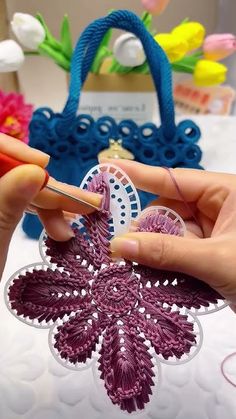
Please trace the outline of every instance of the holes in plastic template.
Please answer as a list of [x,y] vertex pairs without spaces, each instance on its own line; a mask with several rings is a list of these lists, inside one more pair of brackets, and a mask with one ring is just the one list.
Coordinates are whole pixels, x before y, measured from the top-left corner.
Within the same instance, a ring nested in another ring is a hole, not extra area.
[[137,218],[140,213],[140,201],[135,187],[124,171],[114,165],[108,164],[102,164],[96,166],[89,171],[81,183],[80,187],[86,189],[89,181],[92,181],[93,176],[101,172],[105,173],[108,179],[110,190],[110,209],[112,217],[110,228],[111,235],[120,235],[128,231],[132,219]]
[[217,303],[209,303],[209,306],[207,307],[201,306],[198,310],[197,308],[193,308],[190,310],[188,310],[196,316],[200,316],[216,312],[228,306],[228,303],[225,301],[221,299],[219,299]]

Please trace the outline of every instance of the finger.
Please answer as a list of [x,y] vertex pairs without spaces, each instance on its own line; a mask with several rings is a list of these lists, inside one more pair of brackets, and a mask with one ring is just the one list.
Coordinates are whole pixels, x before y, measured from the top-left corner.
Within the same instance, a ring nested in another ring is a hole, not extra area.
[[[93,212],[94,210],[85,204],[80,203],[73,200],[69,198],[46,189],[45,189],[39,193],[33,203],[35,206],[45,209],[60,209],[71,213],[80,214],[85,214]],[[76,198],[81,199],[86,202],[98,208],[101,207],[102,195],[87,191],[72,185],[68,185],[61,182],[59,182],[54,179],[50,178],[50,185],[54,186],[59,189],[71,195]]]
[[69,224],[65,219],[62,211],[57,209],[58,210],[52,210],[38,209],[37,212],[40,219],[46,230],[48,235],[53,239],[57,241],[66,241],[74,237],[74,233]]
[[[167,198],[180,200],[180,195],[169,173],[165,168],[149,166],[129,160],[117,159],[102,159],[101,162],[114,164],[124,170],[131,179],[137,188],[149,192],[160,195]],[[235,175],[217,173],[191,169],[175,168],[177,169],[170,169],[185,199],[190,202],[198,201],[198,200],[206,189],[212,187],[212,185],[216,186],[217,188],[228,185],[229,188],[236,188],[235,181]]]
[[50,156],[38,150],[34,149],[30,147],[24,143],[9,136],[1,133],[0,136],[0,152],[24,162],[34,164],[42,167],[46,167],[49,161]]
[[111,240],[111,250],[113,258],[123,258],[137,262],[154,268],[182,272],[198,278],[210,283],[215,277],[218,268],[218,258],[210,239],[195,239],[161,234],[153,233],[129,233],[125,235]]
[[14,230],[21,218],[24,210],[39,191],[45,179],[45,173],[39,166],[29,165],[20,166],[9,172],[0,179],[0,277],[3,270],[9,243]]
[[212,234],[213,236],[227,233],[231,233],[236,232],[236,191],[231,191],[227,198],[226,198],[217,218]]
[[197,216],[197,220],[198,218],[201,233],[199,237],[201,237],[208,238],[212,236],[212,233],[214,226],[215,223],[208,217],[204,214],[200,212],[198,212]]

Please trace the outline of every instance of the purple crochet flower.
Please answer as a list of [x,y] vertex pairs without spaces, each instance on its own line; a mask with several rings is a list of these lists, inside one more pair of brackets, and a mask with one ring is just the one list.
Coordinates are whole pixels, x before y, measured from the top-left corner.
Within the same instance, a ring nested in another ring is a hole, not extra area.
[[[193,321],[189,320],[189,310],[207,307],[211,304],[217,304],[221,297],[205,284],[184,274],[156,270],[126,261],[113,263],[109,250],[110,235],[109,230],[111,215],[109,210],[110,194],[106,173],[100,173],[93,178],[89,185],[89,190],[98,192],[104,195],[102,210],[82,218],[82,225],[75,229],[75,237],[66,243],[58,243],[47,237],[46,243],[48,255],[52,264],[44,269],[40,268],[20,273],[10,284],[8,291],[11,310],[21,319],[38,323],[42,327],[58,322],[53,337],[53,349],[61,359],[65,360],[71,364],[84,363],[93,356],[100,341],[101,344],[98,361],[100,373],[108,395],[113,403],[119,405],[121,409],[130,412],[144,408],[152,393],[155,360],[154,353],[165,360],[172,358],[182,359],[185,354],[189,354],[192,348],[197,342]],[[150,231],[180,235],[180,227],[169,217],[161,213],[155,213],[141,219],[138,227],[139,231]]]

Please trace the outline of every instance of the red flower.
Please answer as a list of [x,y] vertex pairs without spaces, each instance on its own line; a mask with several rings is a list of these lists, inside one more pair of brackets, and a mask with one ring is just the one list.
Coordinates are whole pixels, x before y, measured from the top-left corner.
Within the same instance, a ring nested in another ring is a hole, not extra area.
[[31,119],[33,111],[33,106],[30,104],[25,104],[23,95],[15,93],[5,93],[0,90],[0,132],[1,132],[16,138],[23,142],[28,143],[28,131],[29,123]]

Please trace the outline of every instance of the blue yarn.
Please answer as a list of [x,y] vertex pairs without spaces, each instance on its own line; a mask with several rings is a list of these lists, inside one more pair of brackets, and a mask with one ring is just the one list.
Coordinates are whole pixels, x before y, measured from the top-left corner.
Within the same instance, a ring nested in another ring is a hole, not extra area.
[[[140,19],[130,11],[121,10],[113,12],[106,17],[95,20],[83,31],[76,45],[72,60],[69,95],[62,113],[54,113],[50,108],[44,107],[35,111],[30,125],[30,145],[47,153],[51,156],[48,170],[51,175],[61,181],[78,185],[91,167],[97,164],[97,157],[98,153],[109,146],[109,139],[122,139],[122,145],[134,154],[136,161],[156,166],[161,165],[171,167],[187,167],[200,168],[201,151],[197,143],[200,137],[200,131],[196,124],[190,120],[181,121],[176,127],[172,91],[171,68],[164,52],[146,29]],[[102,39],[107,30],[112,27],[125,30],[134,33],[142,42],[156,89],[160,112],[161,126],[157,127],[154,123],[149,122],[139,126],[132,120],[124,120],[118,123],[111,116],[104,116],[95,121],[92,116],[85,114],[77,114],[81,90]],[[35,216],[26,215],[23,224],[23,229],[30,237],[37,238],[43,227]],[[141,206],[144,207],[153,199],[154,195],[140,191]]]

